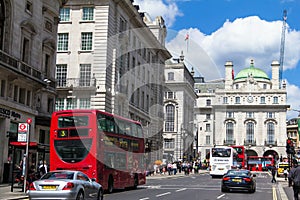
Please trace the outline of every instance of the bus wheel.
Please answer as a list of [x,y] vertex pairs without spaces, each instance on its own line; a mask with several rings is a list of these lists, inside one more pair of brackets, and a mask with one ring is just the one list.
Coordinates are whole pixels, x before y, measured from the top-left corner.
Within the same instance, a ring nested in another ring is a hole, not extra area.
[[97,200],[103,200],[103,191],[101,189],[98,191],[98,195],[96,196],[98,196]]
[[136,189],[138,185],[138,177],[139,176],[135,175],[134,180],[134,184],[133,188]]
[[108,182],[108,193],[112,193],[113,191],[113,179],[110,175]]

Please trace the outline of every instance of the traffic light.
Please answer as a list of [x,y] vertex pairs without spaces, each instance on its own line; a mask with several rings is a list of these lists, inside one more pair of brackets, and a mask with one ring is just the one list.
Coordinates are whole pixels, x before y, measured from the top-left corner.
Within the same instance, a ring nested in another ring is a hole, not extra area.
[[295,153],[295,149],[292,139],[288,138],[286,142],[286,152],[287,154],[291,154],[294,155]]

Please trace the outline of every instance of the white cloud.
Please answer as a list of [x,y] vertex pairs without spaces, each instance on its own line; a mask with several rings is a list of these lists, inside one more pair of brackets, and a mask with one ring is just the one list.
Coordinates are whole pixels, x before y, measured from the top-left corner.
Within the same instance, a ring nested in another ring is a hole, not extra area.
[[[287,81],[287,101],[290,106],[291,109],[298,110],[300,111],[300,106],[299,102],[300,96],[300,88],[298,86],[290,84]],[[293,112],[292,110],[287,112],[287,119],[294,118],[292,117],[297,117],[300,112],[294,111]]]
[[166,26],[169,27],[171,27],[175,21],[175,20],[177,16],[181,16],[183,15],[179,9],[176,3],[176,1],[169,0],[165,2],[162,0],[135,0],[134,3],[135,5],[139,5],[141,13],[142,12],[146,12],[150,15],[152,19],[154,19],[158,16],[162,16],[166,22]]
[[[270,66],[273,60],[280,60],[280,48],[282,24],[282,21],[276,21],[270,22],[263,20],[256,16],[239,18],[232,22],[228,21],[225,22],[222,27],[210,35],[205,35],[197,29],[182,30],[178,32],[178,36],[175,38],[167,43],[167,46],[170,51],[180,53],[183,49],[184,43],[183,36],[179,36],[183,34],[183,32],[190,32],[189,51],[185,53],[186,57],[190,59],[189,61],[195,67],[208,79],[214,79],[220,77],[211,77],[206,74],[211,71],[204,69],[211,67],[196,64],[198,63],[202,64],[201,57],[193,50],[192,46],[197,46],[198,49],[203,49],[208,57],[218,66],[219,70],[223,72],[223,67],[226,61],[229,60],[233,61],[234,65],[235,71],[240,71],[241,69],[250,65],[250,60],[253,58],[256,66],[268,72],[272,69]],[[290,29],[286,34],[285,46],[284,69],[295,68],[300,58],[300,33]]]

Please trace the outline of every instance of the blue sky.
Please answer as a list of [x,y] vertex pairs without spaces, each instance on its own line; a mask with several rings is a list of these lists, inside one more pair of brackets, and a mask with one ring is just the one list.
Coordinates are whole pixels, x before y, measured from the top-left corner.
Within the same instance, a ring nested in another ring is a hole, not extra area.
[[[233,61],[235,73],[250,65],[250,59],[254,59],[254,66],[264,70],[271,77],[271,61],[280,59],[280,47],[282,31],[282,25],[283,11],[287,9],[287,15],[285,39],[285,46],[284,61],[282,77],[287,82],[288,102],[292,109],[300,110],[300,11],[300,0],[135,0],[134,3],[140,6],[140,11],[146,12],[151,16],[152,20],[157,16],[163,16],[167,25],[168,35],[166,46],[174,57],[178,57],[182,51],[185,56],[185,62],[190,68],[193,67],[198,75],[204,76],[206,81],[217,79],[224,78],[224,65],[226,61]],[[287,111],[288,119],[297,116],[299,112]],[[189,41],[184,40],[186,34],[189,34]]]

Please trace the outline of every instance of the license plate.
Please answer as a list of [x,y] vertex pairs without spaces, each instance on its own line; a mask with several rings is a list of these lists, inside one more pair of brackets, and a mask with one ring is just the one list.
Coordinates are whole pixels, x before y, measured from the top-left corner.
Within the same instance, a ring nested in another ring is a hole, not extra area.
[[233,182],[241,182],[241,179],[232,179]]
[[47,190],[56,190],[56,186],[48,185],[44,185],[46,186],[42,186],[42,189]]
[[224,168],[219,168],[219,170],[224,170]]

